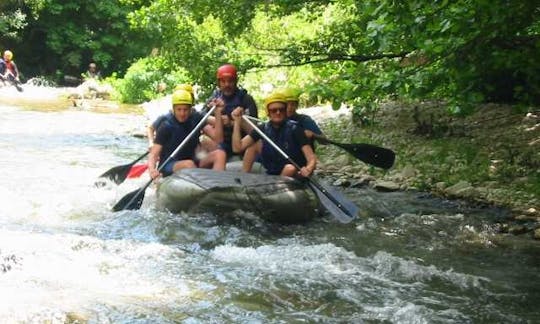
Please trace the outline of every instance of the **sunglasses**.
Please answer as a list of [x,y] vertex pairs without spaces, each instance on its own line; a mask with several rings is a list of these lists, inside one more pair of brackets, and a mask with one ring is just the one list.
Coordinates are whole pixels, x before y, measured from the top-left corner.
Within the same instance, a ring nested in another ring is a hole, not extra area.
[[276,108],[268,109],[268,111],[269,113],[274,114],[278,112],[283,113],[287,112],[286,111],[286,107],[281,107],[283,108]]

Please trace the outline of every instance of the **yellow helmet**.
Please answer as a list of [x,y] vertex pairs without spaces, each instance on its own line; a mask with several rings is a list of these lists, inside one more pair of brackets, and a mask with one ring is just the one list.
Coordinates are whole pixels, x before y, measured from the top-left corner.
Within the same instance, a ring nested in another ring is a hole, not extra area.
[[13,56],[13,54],[10,50],[6,50],[4,53],[4,57],[10,60],[12,60]]
[[180,89],[173,92],[172,97],[172,105],[181,104],[192,105],[193,103],[191,94],[188,91]]
[[193,89],[192,85],[188,84],[178,84],[175,88],[174,90],[183,90],[188,91],[192,96],[193,94]]
[[277,102],[281,102],[285,104],[287,103],[287,100],[285,95],[283,92],[279,92],[277,91],[272,93],[267,97],[265,98],[264,103],[264,105],[267,109],[269,104]]
[[301,92],[299,89],[295,88],[286,88],[280,91],[285,95],[287,101],[299,101],[299,97]]

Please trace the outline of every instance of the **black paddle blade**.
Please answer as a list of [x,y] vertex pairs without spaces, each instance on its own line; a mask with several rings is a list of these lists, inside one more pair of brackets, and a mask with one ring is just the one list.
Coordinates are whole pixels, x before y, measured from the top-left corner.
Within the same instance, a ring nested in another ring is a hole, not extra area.
[[[129,172],[133,166],[133,164],[125,164],[127,165],[122,165],[114,167],[110,169],[98,177],[101,178],[105,178],[110,180],[117,184],[120,184],[125,181]],[[102,182],[100,181],[96,181],[94,186],[98,187],[102,186]]]
[[139,209],[142,205],[144,198],[146,187],[133,191],[127,194],[114,205],[112,209],[115,212],[125,210],[135,210]]
[[[144,153],[131,163],[114,167],[102,174],[99,178],[106,178],[116,183],[116,184],[120,184],[125,181],[131,169],[136,163],[149,154],[149,150]],[[96,187],[102,187],[106,184],[102,181],[99,180],[94,183]]]
[[328,185],[317,181],[312,177],[309,183],[310,187],[316,194],[322,206],[337,220],[342,223],[349,223],[357,217],[358,211],[358,207],[341,193],[337,190],[333,189]]
[[393,166],[395,159],[395,154],[392,150],[384,148],[369,144],[362,143],[354,144],[339,143],[331,142],[334,144],[344,149],[352,155],[358,159],[368,164],[385,169],[389,169]]

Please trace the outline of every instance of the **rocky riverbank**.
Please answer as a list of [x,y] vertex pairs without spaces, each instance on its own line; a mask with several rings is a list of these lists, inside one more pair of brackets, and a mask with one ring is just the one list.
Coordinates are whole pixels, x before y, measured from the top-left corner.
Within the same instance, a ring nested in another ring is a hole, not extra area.
[[345,111],[333,112],[319,108],[302,110],[319,122],[329,138],[346,143],[371,143],[394,150],[397,155],[395,166],[387,171],[374,168],[359,161],[333,145],[319,146],[317,151],[320,156],[322,173],[336,179],[334,185],[357,187],[368,186],[384,191],[407,190],[420,190],[451,199],[463,199],[474,203],[511,208],[513,216],[500,226],[502,233],[526,234],[540,240],[540,111],[517,112],[515,107],[500,105],[485,105],[477,108],[475,113],[466,117],[453,117],[446,113],[444,106],[434,103],[424,103],[415,105],[395,103],[385,104],[372,118],[372,124],[364,125],[353,121],[352,116]]

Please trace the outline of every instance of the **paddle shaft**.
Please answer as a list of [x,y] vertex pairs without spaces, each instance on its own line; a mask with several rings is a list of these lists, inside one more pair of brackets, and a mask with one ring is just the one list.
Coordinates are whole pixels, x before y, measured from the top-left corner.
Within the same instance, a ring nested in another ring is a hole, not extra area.
[[[286,152],[285,152],[276,144],[260,129],[256,125],[251,122],[247,116],[243,115],[242,118],[254,129],[255,129],[260,136],[283,156],[290,163],[296,168],[300,171],[301,168],[295,161],[290,158]],[[344,213],[350,217],[354,219],[354,215],[350,215],[348,210],[329,193],[313,176],[307,177],[310,182],[313,185],[321,192],[334,204]]]
[[149,154],[149,151],[147,151],[139,157],[137,159],[130,163],[132,165],[133,165],[145,157]]
[[7,81],[11,82],[17,89],[18,91],[22,91],[21,83],[20,81],[16,79],[15,75],[10,71],[9,70],[2,76],[1,77],[2,81],[5,81],[7,78]]
[[[163,163],[159,163],[158,172],[162,170],[165,165],[190,141],[194,134],[200,131],[200,129],[205,123],[207,118],[212,114],[216,107],[217,106],[213,106],[203,117],[199,122],[194,128],[184,139],[170,155]],[[125,207],[129,208],[137,199],[148,187],[152,183],[154,179],[150,179],[143,187],[141,187],[129,201],[128,203],[123,206],[123,208],[118,209],[116,205],[113,208],[114,211],[126,209],[124,207]],[[136,209],[141,208],[139,204],[138,208],[134,208]]]

